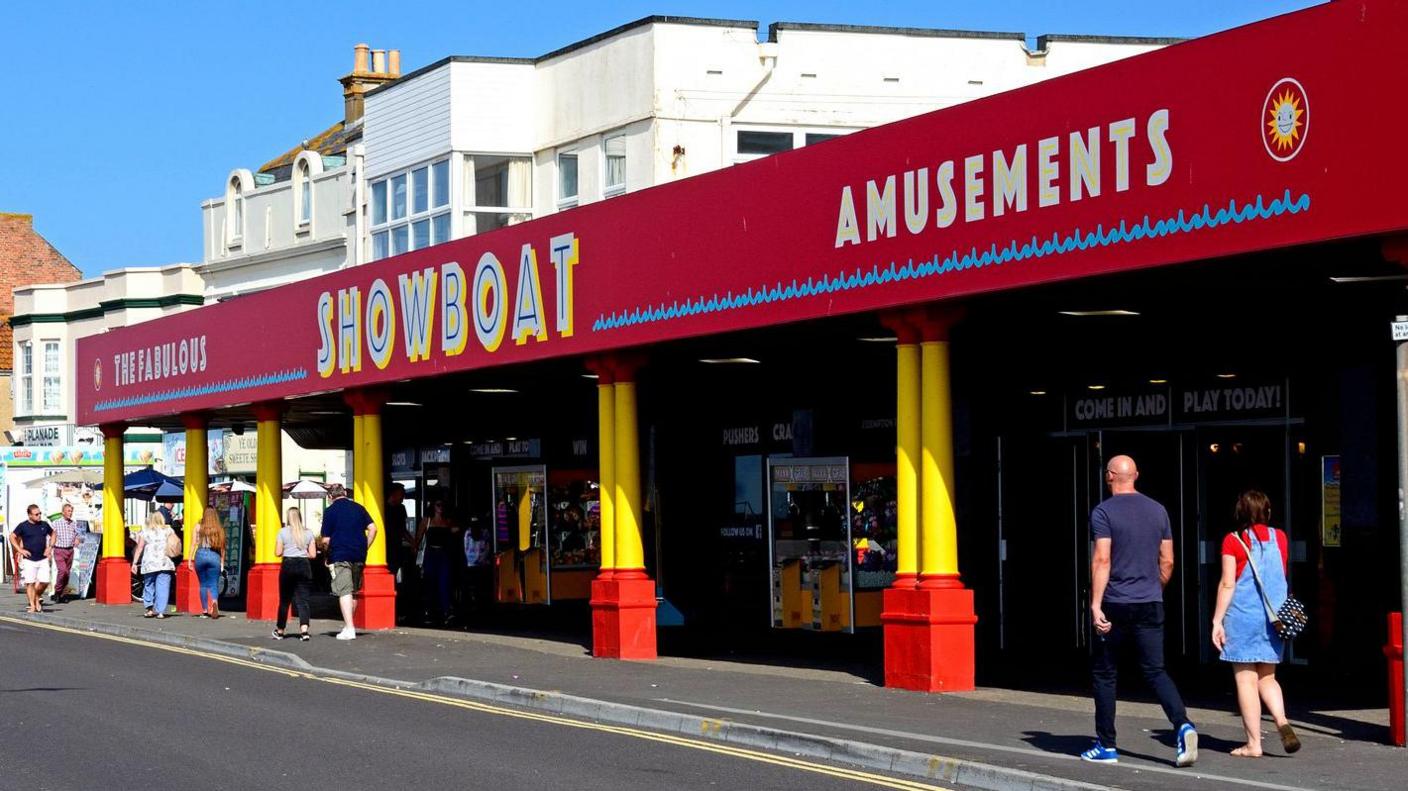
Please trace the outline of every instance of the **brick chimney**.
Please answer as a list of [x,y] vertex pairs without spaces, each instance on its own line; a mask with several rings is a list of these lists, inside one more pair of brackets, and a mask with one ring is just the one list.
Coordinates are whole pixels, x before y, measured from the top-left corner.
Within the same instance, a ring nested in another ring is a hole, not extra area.
[[364,95],[367,90],[392,81],[400,77],[400,50],[372,50],[366,43],[360,43],[354,46],[354,67],[352,72],[339,79],[344,89],[345,118],[343,123],[350,125],[362,117],[364,110]]

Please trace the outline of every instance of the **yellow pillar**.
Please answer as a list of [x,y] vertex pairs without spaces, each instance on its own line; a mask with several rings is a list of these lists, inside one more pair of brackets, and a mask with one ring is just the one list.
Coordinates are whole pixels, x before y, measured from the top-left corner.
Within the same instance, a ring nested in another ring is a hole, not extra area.
[[918,465],[921,442],[920,415],[920,354],[917,345],[902,338],[897,345],[897,469],[896,474],[897,496],[897,587],[911,587],[918,571]]
[[611,571],[616,567],[615,508],[616,481],[615,466],[615,387],[609,382],[598,383],[599,415],[599,450],[600,534],[601,568],[603,572]]
[[123,512],[124,474],[124,443],[121,426],[111,430],[104,426],[104,471],[102,501],[102,535],[101,558],[125,559],[125,548],[126,526]]
[[186,452],[184,471],[184,532],[184,558],[189,559],[193,557],[193,541],[208,500],[208,456],[207,425],[205,415],[190,415],[184,420]]
[[274,554],[274,545],[282,525],[282,485],[281,420],[276,410],[260,410],[257,426],[256,515],[255,535],[256,547],[255,564],[278,564],[280,559]]
[[949,344],[945,341],[926,340],[921,344],[922,364],[922,416],[922,468],[921,577],[927,580],[957,583],[958,571],[956,522],[954,504],[954,467]]
[[363,415],[358,412],[353,413],[353,441],[351,450],[353,458],[353,469],[351,487],[352,499],[356,502],[365,504],[365,493],[363,489],[363,472],[362,465],[366,455],[365,450],[364,425]]
[[638,434],[636,402],[636,386],[634,381],[619,381],[614,383],[614,452],[615,500],[614,504],[615,530],[615,566],[618,577],[632,572],[643,573],[645,567],[640,523],[641,511]]
[[354,461],[361,480],[361,498],[357,500],[367,509],[376,527],[376,532],[367,554],[366,566],[386,566],[386,535],[384,513],[384,494],[382,440],[380,405],[370,399],[364,407],[365,412],[361,417],[361,434],[362,442],[359,448],[359,459]]

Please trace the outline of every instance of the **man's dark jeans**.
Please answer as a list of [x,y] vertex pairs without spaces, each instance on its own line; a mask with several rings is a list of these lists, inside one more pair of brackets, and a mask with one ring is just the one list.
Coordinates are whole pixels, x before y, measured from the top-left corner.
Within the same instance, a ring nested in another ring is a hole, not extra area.
[[1116,748],[1116,732],[1115,723],[1117,666],[1125,647],[1132,644],[1137,654],[1141,673],[1158,698],[1166,716],[1176,729],[1189,722],[1184,704],[1174,683],[1164,669],[1164,606],[1162,602],[1131,604],[1105,603],[1102,610],[1113,629],[1106,635],[1094,634],[1092,665],[1097,735],[1102,745],[1111,749]]

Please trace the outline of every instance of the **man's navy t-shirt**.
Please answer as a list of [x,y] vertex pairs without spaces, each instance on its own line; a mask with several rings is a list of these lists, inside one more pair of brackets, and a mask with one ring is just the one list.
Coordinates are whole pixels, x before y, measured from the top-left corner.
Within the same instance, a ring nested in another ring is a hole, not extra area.
[[338,498],[323,513],[321,535],[329,539],[328,557],[331,562],[365,562],[367,550],[366,529],[372,521],[368,511],[361,505],[347,498]]
[[13,529],[13,533],[20,537],[22,546],[30,553],[29,560],[39,560],[43,558],[47,543],[48,536],[54,531],[47,521],[32,522],[25,520]]
[[1163,601],[1163,591],[1159,573],[1160,543],[1172,538],[1170,522],[1166,509],[1156,501],[1140,493],[1112,495],[1093,510],[1090,519],[1092,538],[1112,538],[1110,578],[1104,595],[1105,603],[1146,603]]

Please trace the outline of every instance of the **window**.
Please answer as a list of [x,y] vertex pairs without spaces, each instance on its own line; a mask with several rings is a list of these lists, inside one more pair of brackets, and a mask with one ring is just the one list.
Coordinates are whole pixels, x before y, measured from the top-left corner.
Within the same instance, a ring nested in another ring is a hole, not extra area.
[[793,149],[793,133],[786,132],[739,131],[737,135],[737,150],[740,155],[768,155]]
[[773,154],[783,152],[826,141],[846,134],[850,130],[837,130],[833,128],[823,128],[815,131],[802,130],[759,130],[739,129],[736,134],[736,150],[735,163],[748,161]]
[[608,195],[626,191],[626,139],[624,133],[605,138],[603,148],[604,152],[605,174],[603,192]]
[[60,345],[58,341],[44,341],[43,346],[43,377],[42,408],[43,414],[52,416],[59,413],[60,387],[60,374],[59,353]]
[[532,215],[531,189],[532,185],[532,158],[527,156],[477,155],[466,157],[465,183],[466,209],[463,224],[465,234],[483,233],[530,219]]
[[371,243],[371,259],[377,260],[448,241],[450,224],[449,163],[447,159],[412,168],[372,182],[370,191]]
[[559,206],[575,205],[578,198],[578,159],[576,153],[560,153],[557,158],[558,170],[558,200]]
[[312,212],[312,187],[310,169],[306,161],[299,160],[295,169],[296,226],[301,230],[307,230],[311,224]]
[[32,385],[33,381],[33,355],[32,344],[26,341],[19,344],[20,357],[19,402],[19,415],[29,415],[33,413]]

